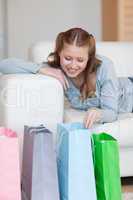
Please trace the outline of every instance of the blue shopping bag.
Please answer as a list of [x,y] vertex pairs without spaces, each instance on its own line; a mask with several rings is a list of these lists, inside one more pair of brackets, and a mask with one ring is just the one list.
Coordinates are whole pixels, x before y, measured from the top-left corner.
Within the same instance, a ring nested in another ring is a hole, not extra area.
[[60,196],[60,200],[96,200],[96,190],[94,172],[93,161],[91,145],[91,135],[88,129],[85,129],[83,125],[80,123],[75,123],[63,124],[63,123],[58,125],[57,132],[58,132],[57,139],[57,162],[58,174],[59,184]]

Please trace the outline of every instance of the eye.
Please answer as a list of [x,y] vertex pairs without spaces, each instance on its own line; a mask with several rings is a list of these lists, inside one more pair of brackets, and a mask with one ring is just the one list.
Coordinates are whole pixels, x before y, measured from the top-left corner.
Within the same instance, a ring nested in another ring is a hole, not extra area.
[[82,59],[78,59],[78,62],[82,62],[81,63],[85,61]]
[[65,57],[66,60],[69,61],[71,60],[71,57]]

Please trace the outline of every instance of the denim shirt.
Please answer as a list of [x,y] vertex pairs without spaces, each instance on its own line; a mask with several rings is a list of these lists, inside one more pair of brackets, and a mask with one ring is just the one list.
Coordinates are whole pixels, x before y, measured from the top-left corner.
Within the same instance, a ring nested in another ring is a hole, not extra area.
[[85,99],[84,101],[80,100],[80,91],[73,83],[70,79],[68,79],[69,83],[69,87],[65,93],[66,96],[70,102],[72,107],[78,109],[87,111],[91,108],[100,108],[101,113],[101,117],[99,122],[103,123],[106,122],[111,122],[117,119],[118,115],[118,113],[128,112],[132,112],[133,108],[133,83],[127,78],[118,78],[116,75],[113,64],[111,60],[103,56],[96,56],[103,62],[97,70],[96,77],[96,88],[95,97]]

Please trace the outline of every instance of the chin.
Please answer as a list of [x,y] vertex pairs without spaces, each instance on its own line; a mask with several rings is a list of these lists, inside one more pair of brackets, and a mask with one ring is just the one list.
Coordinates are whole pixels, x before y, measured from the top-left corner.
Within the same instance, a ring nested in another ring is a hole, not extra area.
[[67,76],[71,78],[75,78],[80,74],[71,74],[67,73]]
[[73,78],[77,78],[75,77],[79,76],[80,73],[79,72],[75,73],[70,73],[68,72],[66,73],[68,77]]

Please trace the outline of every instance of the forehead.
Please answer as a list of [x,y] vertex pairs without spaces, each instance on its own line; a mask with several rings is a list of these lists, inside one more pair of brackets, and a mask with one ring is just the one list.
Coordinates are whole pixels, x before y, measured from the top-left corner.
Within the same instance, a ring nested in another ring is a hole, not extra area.
[[83,46],[79,47],[73,44],[72,45],[68,44],[65,43],[63,48],[62,51],[63,54],[73,55],[80,56],[80,57],[83,56],[88,55],[89,47],[87,46]]

